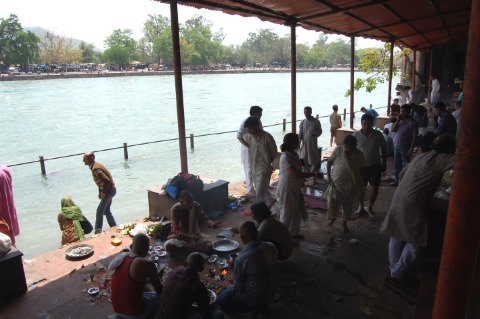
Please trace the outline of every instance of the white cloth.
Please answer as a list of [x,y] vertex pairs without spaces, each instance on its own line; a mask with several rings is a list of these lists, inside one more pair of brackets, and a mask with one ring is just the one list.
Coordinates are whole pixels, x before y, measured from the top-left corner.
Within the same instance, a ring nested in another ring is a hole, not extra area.
[[388,128],[389,130],[389,135],[392,139],[394,146],[396,142],[396,140],[395,142],[396,132],[393,132],[392,129],[394,123],[390,123],[392,122],[388,123],[387,123],[384,128]]
[[361,172],[361,168],[365,166],[363,153],[357,149],[352,153],[348,154],[345,150],[344,145],[336,147],[329,158],[329,162],[333,166],[331,175],[332,179],[332,183],[328,187],[326,192],[327,198],[327,218],[330,220],[335,220],[340,208],[343,207],[343,221],[350,220],[354,204],[358,203],[361,195],[365,189],[365,184]]
[[380,151],[383,147],[383,151],[386,152],[386,141],[381,132],[374,129],[369,135],[363,134],[361,130],[354,132],[353,135],[357,140],[357,148],[364,153],[365,161],[365,167],[370,167],[381,164],[382,160],[381,161]]
[[438,102],[440,95],[440,83],[438,79],[433,79],[432,82],[432,86],[430,100],[431,104],[436,104],[434,103]]
[[301,189],[304,182],[303,178],[297,178],[289,173],[288,168],[293,166],[297,171],[301,172],[301,163],[297,153],[293,153],[286,151],[281,154],[279,165],[279,182],[277,188],[277,199],[280,213],[279,215],[279,219],[287,228],[292,235],[299,235],[301,221],[300,206]]
[[412,89],[410,89],[407,94],[407,103],[409,103],[409,104],[414,102],[414,90]]
[[404,271],[408,269],[413,263],[417,257],[419,249],[418,245],[411,243],[406,243],[395,237],[390,237],[389,248],[389,260],[391,276],[393,278],[402,278],[404,274]]
[[268,189],[273,168],[272,164],[277,154],[277,147],[274,138],[267,132],[261,130],[257,136],[253,136],[249,149],[251,170],[256,190],[256,202],[264,202],[268,205],[271,205],[274,201]]
[[[249,148],[242,144],[240,146],[241,158],[241,162],[244,168],[245,180],[246,187],[247,193],[254,193],[255,191],[253,183],[253,179],[251,171],[250,162]],[[238,131],[237,132],[237,138],[243,138],[250,145],[252,137],[246,130],[244,126],[245,122],[248,118],[242,122]],[[264,129],[261,122],[260,123],[260,128]]]
[[453,112],[452,114],[456,120],[457,124],[457,129],[456,134],[457,138],[460,130],[460,123],[462,110],[460,107],[459,109]]
[[314,169],[320,162],[321,158],[317,140],[322,133],[322,128],[319,120],[313,117],[303,119],[301,122],[299,128],[299,138],[301,142],[300,158],[304,160],[306,166],[312,166]]
[[404,176],[395,192],[387,215],[381,227],[380,232],[389,236],[395,237],[404,242],[416,244],[420,246],[427,246],[427,223],[426,214],[428,210],[428,202],[432,197],[440,182],[445,171],[452,169],[455,159],[455,155],[439,153],[431,151],[415,157],[406,169]]

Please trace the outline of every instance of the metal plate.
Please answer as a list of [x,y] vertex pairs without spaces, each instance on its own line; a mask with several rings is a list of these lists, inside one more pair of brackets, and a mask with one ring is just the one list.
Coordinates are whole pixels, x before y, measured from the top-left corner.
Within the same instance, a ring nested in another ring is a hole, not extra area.
[[[216,293],[212,290],[211,289],[207,289],[207,290],[209,294],[209,304],[211,305],[216,301],[217,297]],[[198,306],[195,301],[192,305],[194,307],[198,307]]]
[[239,247],[239,243],[237,241],[228,239],[222,239],[214,241],[212,246],[216,251],[224,253],[230,252],[235,250]]
[[66,250],[66,259],[69,260],[80,260],[85,259],[93,255],[94,253],[94,248],[92,245],[84,244],[79,244],[81,245],[76,245],[71,247]]

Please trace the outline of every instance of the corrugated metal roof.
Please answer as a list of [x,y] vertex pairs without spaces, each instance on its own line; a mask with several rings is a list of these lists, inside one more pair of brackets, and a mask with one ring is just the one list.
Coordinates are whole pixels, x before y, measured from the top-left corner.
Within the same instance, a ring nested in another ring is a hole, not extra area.
[[[295,24],[306,29],[320,32],[342,34],[348,36],[358,36],[385,41],[395,41],[396,45],[412,48],[420,51],[452,43],[467,42],[471,5],[471,0],[184,0],[180,0],[176,3],[197,8],[203,8],[246,17],[256,17],[264,21],[287,25]],[[154,0],[169,4],[170,0]]]

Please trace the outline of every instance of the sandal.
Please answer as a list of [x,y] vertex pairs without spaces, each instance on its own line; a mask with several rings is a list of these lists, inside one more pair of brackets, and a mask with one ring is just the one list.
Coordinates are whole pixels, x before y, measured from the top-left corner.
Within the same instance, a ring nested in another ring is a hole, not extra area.
[[359,216],[366,215],[369,213],[364,209],[363,208],[358,210],[354,213],[354,215]]

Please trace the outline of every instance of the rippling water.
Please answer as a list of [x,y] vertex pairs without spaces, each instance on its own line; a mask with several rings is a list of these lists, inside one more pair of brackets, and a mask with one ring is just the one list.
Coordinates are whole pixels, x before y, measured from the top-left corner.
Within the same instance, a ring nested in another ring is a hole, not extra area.
[[[179,137],[177,130],[174,76],[130,77],[0,82],[1,133],[0,162],[8,165],[37,160],[40,154],[47,158],[122,146],[124,142],[133,144]],[[186,130],[187,136],[191,133],[196,135],[237,130],[241,121],[248,116],[249,106],[256,104],[264,109],[262,121],[265,126],[281,123],[283,118],[290,120],[290,73],[271,74],[257,74],[185,75],[183,79]],[[98,204],[97,190],[90,173],[80,156],[46,161],[47,176],[41,176],[39,163],[12,167],[15,199],[20,222],[21,234],[17,239],[17,246],[28,258],[59,246],[61,235],[56,219],[60,208],[60,198],[71,195],[93,224],[95,217],[95,211]],[[129,161],[123,160],[123,149],[96,153],[96,158],[110,170],[117,185],[117,195],[113,201],[112,209],[118,224],[148,215],[147,189],[155,185],[160,185],[180,171],[178,140],[129,148]],[[244,177],[239,154],[239,145],[234,133],[195,138],[195,150],[188,150],[189,171],[202,177],[239,182]],[[297,73],[297,120],[303,119],[303,107],[309,105],[315,114],[329,115],[333,104],[338,104],[341,110],[349,105],[349,99],[343,96],[349,85],[349,72]],[[388,86],[386,82],[371,94],[356,92],[356,110],[371,103],[375,107],[385,106]],[[266,127],[280,145],[283,137],[282,125]],[[325,132],[320,138],[320,144],[329,144],[329,121],[325,117],[321,121]]]

